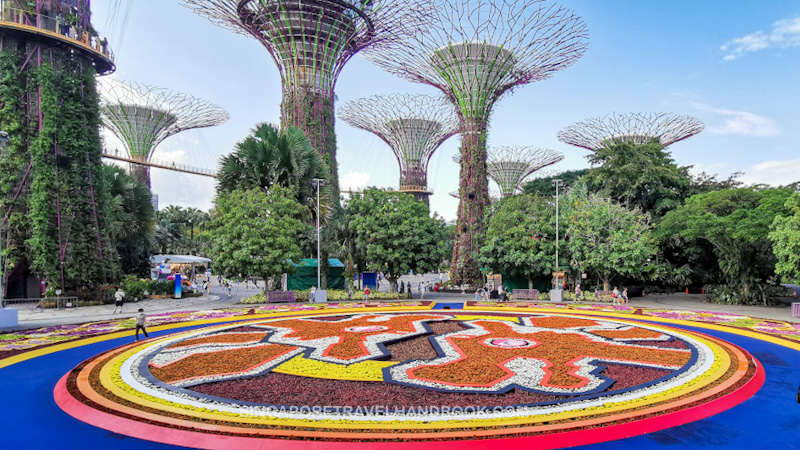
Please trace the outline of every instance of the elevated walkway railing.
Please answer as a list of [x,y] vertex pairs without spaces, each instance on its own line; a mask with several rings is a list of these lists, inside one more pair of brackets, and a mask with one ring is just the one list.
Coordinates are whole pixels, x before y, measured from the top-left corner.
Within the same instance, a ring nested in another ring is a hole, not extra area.
[[11,6],[17,6],[13,2],[10,6],[8,0],[0,0],[2,7],[0,14],[0,26],[5,26],[32,31],[42,31],[46,34],[64,41],[82,46],[84,48],[100,55],[113,63],[114,55],[108,44],[107,39],[92,34],[87,31],[68,22],[66,18],[60,17],[55,17],[19,9]]
[[146,161],[132,158],[126,154],[104,150],[102,155],[107,158],[139,165],[164,169],[179,172],[192,174],[216,178],[217,176],[214,170],[197,167],[179,163],[173,161],[155,160],[151,159]]

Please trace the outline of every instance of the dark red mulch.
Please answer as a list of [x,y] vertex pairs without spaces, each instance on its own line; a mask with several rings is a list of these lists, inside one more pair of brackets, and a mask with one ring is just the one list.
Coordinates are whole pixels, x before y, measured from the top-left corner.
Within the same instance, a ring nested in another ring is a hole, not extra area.
[[386,346],[391,355],[388,361],[396,361],[400,362],[415,359],[431,359],[438,356],[429,339],[429,337],[462,330],[468,328],[457,321],[447,321],[445,322],[429,322],[428,325],[434,334],[427,334],[392,344]]

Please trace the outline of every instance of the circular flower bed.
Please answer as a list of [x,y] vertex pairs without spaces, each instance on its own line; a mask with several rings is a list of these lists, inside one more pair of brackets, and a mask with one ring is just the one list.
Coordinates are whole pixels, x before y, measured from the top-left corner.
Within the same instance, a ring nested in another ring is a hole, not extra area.
[[255,437],[346,440],[428,440],[551,435],[555,433],[590,433],[594,442],[610,439],[615,428],[636,426],[651,431],[702,418],[738,404],[754,393],[764,378],[752,356],[732,344],[699,333],[619,319],[604,319],[556,314],[473,311],[427,311],[296,316],[211,327],[132,344],[96,356],[66,374],[55,391],[60,406],[78,418],[125,434],[137,425],[170,429],[179,434],[251,439]]

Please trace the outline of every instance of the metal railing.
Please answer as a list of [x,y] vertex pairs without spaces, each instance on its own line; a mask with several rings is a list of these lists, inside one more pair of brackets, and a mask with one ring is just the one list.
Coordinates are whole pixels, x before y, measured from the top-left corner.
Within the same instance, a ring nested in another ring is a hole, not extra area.
[[60,297],[29,298],[17,299],[3,299],[2,304],[3,308],[7,308],[30,311],[41,311],[45,309],[60,309],[77,307],[78,303],[78,297],[58,296]]
[[55,17],[10,7],[6,1],[2,1],[2,11],[0,15],[0,22],[10,23],[24,27],[30,27],[35,28],[53,33],[79,44],[102,55],[113,62],[114,58],[113,52],[110,48],[106,39],[92,34],[60,17]]
[[139,165],[143,166],[152,167],[192,174],[216,178],[217,174],[214,170],[197,167],[170,161],[150,159],[146,161],[132,158],[128,155],[117,151],[103,150],[103,156],[107,158]]

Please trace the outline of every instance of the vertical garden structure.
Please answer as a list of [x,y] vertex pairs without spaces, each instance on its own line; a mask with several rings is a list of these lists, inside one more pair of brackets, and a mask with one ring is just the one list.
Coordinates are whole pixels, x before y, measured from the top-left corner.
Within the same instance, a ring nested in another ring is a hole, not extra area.
[[445,99],[425,95],[398,94],[385,96],[375,96],[349,102],[340,109],[338,114],[341,119],[353,126],[373,133],[382,139],[394,151],[400,166],[399,191],[409,193],[427,204],[431,193],[427,186],[427,170],[429,161],[435,151],[444,141],[458,132],[458,121],[453,110],[453,106]]
[[656,140],[664,147],[698,134],[705,128],[701,120],[693,116],[664,113],[641,113],[619,114],[614,113],[607,116],[584,120],[564,128],[558,134],[558,139],[565,143],[593,151],[620,143],[628,143],[636,145],[643,145]]
[[538,0],[449,0],[437,12],[431,26],[404,42],[368,49],[365,53],[368,59],[399,76],[438,88],[456,105],[461,125],[461,147],[460,198],[451,273],[455,283],[480,284],[482,279],[474,254],[480,247],[484,229],[484,210],[488,203],[486,147],[489,118],[493,107],[500,98],[518,86],[548,78],[558,71],[572,64],[585,52],[588,42],[585,24],[571,12],[551,3]]
[[542,168],[555,164],[564,158],[563,154],[554,150],[524,146],[502,146],[500,147],[489,147],[487,154],[487,168],[489,177],[497,183],[501,190],[501,194],[503,198],[511,196],[522,187],[522,183],[531,175]]
[[254,37],[266,47],[280,71],[282,83],[281,122],[282,127],[294,126],[304,131],[311,143],[329,164],[332,172],[331,193],[338,202],[338,171],[336,161],[336,142],[334,128],[334,89],[338,76],[351,57],[366,47],[384,45],[389,42],[415,33],[428,16],[430,7],[427,0],[183,0],[187,5],[221,25],[240,33]]
[[112,54],[105,39],[99,37],[92,26],[90,0],[2,0],[0,8],[0,128],[9,134],[10,141],[0,154],[0,210],[2,214],[3,248],[6,253],[3,274],[8,297],[38,296],[39,279],[45,280],[50,287],[68,290],[94,288],[118,272],[118,259],[108,237],[108,225],[105,218],[106,192],[101,176],[101,158],[100,121],[95,76],[109,74],[115,70]]
[[121,140],[131,159],[140,163],[131,163],[131,171],[141,181],[151,188],[150,171],[147,165],[155,150],[162,141],[171,136],[186,130],[213,126],[228,122],[229,114],[219,107],[207,101],[165,89],[142,84],[121,82],[112,80],[105,84],[106,88],[102,95],[101,108],[103,124]]

